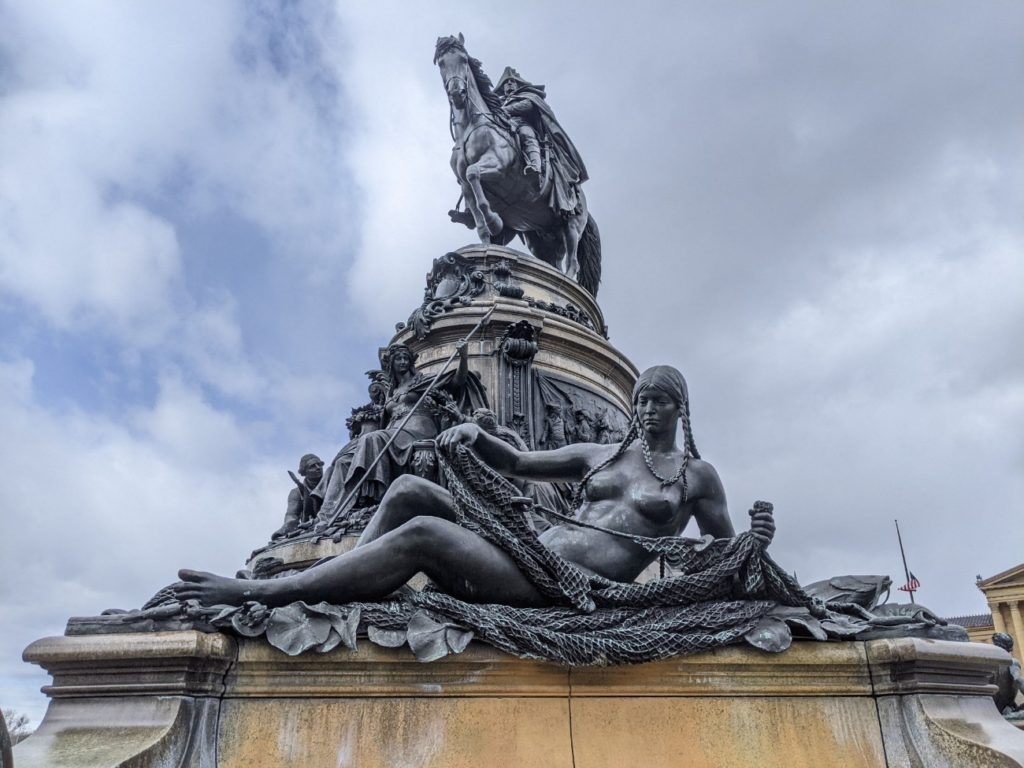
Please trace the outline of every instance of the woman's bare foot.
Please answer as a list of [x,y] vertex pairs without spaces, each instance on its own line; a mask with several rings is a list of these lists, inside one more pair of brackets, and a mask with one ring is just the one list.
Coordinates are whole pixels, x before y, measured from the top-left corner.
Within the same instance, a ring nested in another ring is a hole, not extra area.
[[178,574],[181,581],[169,587],[180,600],[194,599],[204,606],[219,605],[241,605],[248,601],[262,602],[261,598],[266,584],[253,580],[244,580],[220,576],[206,572],[181,569]]

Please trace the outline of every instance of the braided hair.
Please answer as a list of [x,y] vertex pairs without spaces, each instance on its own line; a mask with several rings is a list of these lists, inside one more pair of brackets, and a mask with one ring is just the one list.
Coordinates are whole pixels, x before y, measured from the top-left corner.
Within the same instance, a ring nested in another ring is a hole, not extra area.
[[628,430],[623,440],[611,456],[588,471],[577,487],[572,500],[572,507],[575,511],[580,507],[587,484],[592,477],[619,459],[639,436],[644,443],[645,451],[649,451],[643,439],[636,409],[639,397],[646,390],[651,388],[663,391],[675,401],[680,410],[680,420],[684,436],[683,461],[679,475],[683,478],[683,497],[685,502],[686,494],[686,483],[685,470],[690,458],[701,459],[693,437],[689,409],[688,390],[684,376],[675,367],[662,365],[648,368],[640,375],[634,388],[632,397],[633,409]]
[[573,495],[571,506],[573,510],[578,510],[581,505],[587,484],[593,476],[620,458],[639,435],[639,422],[634,411],[626,435],[613,454],[607,459],[589,470],[577,486]]
[[688,451],[690,458],[700,459],[701,457],[695,444],[690,421],[689,403],[688,399],[683,402],[680,416],[685,442],[684,450]]

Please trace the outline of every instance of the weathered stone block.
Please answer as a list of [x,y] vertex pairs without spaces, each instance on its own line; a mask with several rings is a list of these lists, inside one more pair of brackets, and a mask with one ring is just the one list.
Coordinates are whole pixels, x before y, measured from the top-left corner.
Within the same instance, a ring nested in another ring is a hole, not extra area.
[[54,700],[38,732],[14,750],[19,768],[157,766],[254,768],[258,766],[575,766],[579,768],[645,766],[796,768],[830,766],[961,768],[1024,765],[1024,734],[1002,719],[991,702],[993,672],[1005,660],[1002,650],[986,645],[915,639],[841,643],[798,643],[778,656],[740,647],[635,666],[569,669],[552,664],[518,659],[478,644],[461,654],[423,665],[404,649],[388,650],[363,643],[359,650],[289,657],[261,642],[187,632],[48,638],[29,646],[24,657],[47,668],[55,680],[45,691]]

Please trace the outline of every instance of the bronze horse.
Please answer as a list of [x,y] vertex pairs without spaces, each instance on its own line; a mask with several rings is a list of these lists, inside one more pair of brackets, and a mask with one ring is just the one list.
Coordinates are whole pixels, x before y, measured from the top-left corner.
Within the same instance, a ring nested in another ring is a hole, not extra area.
[[548,162],[541,177],[525,175],[523,159],[513,130],[489,79],[478,60],[468,55],[461,36],[438,38],[433,62],[439,67],[451,109],[451,129],[454,142],[451,166],[462,188],[468,211],[449,211],[452,219],[476,230],[482,243],[506,244],[520,234],[534,256],[562,271],[596,296],[601,270],[600,238],[596,223],[589,214],[582,188],[577,191],[579,203],[575,210],[567,214],[553,209],[549,202],[554,181],[552,163]]

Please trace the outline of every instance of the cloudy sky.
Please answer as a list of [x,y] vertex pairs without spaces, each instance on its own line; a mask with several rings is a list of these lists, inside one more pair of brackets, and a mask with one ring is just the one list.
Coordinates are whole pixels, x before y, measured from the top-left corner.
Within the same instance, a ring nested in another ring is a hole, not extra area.
[[601,300],[614,344],[637,364],[674,363],[689,377],[696,443],[721,472],[737,519],[754,498],[775,502],[779,527],[774,556],[806,582],[838,573],[901,573],[893,519],[899,518],[921,601],[947,616],[986,609],[973,581],[1024,561],[1024,140],[1024,7],[1015,2],[750,3],[514,4],[129,3],[22,2],[0,3],[0,550],[1,564],[0,702],[41,718],[46,675],[19,660],[30,640],[62,632],[66,617],[138,605],[185,565],[232,573],[280,522],[291,469],[306,450],[332,455],[345,435],[344,418],[365,393],[363,372],[422,295],[422,276],[433,258],[471,240],[444,215],[459,194],[448,167],[447,103],[431,59],[435,37],[460,32],[494,78],[509,64],[548,88],[549,101],[587,161],[589,205],[601,228],[606,259]]

